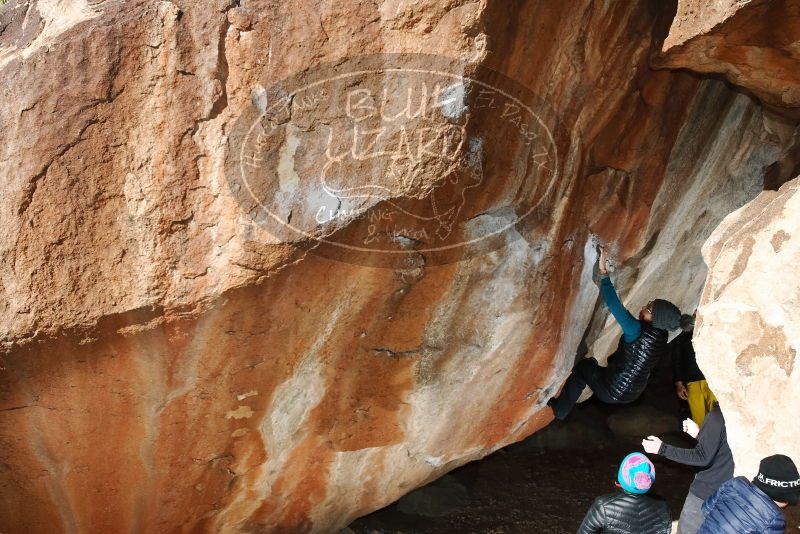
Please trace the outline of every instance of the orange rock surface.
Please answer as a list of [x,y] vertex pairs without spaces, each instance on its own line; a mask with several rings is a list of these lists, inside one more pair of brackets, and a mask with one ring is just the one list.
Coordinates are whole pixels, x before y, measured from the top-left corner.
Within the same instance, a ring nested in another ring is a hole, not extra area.
[[792,0],[679,0],[677,14],[662,49],[664,54],[655,60],[658,66],[690,69],[696,72],[723,75],[732,82],[750,91],[765,103],[783,113],[800,116],[800,77],[797,67],[800,57],[800,2]]
[[[648,66],[674,15],[649,3],[548,2],[493,0],[338,2],[246,0],[113,2],[29,0],[0,5],[0,69],[4,98],[0,108],[0,348],[0,532],[330,532],[448,471],[531,434],[552,419],[544,401],[559,388],[584,344],[602,360],[618,332],[597,305],[598,291],[590,279],[596,240],[610,243],[618,267],[614,277],[631,309],[659,294],[687,309],[697,303],[705,274],[699,247],[723,217],[760,192],[767,169],[784,161],[793,148],[793,125],[721,82]],[[437,54],[460,81],[426,122],[388,124],[393,135],[436,132],[443,151],[381,154],[383,161],[345,150],[338,161],[310,138],[348,145],[357,110],[379,109],[374,101],[343,99],[354,107],[335,107],[329,93],[307,91],[288,101],[288,117],[273,113],[282,79],[312,77],[364,64],[380,74],[340,82],[338,97],[367,86],[377,100],[383,88],[396,101],[404,80],[435,80],[443,73],[401,78],[389,72],[397,55]],[[382,226],[387,249],[365,251],[343,248],[373,235],[369,216],[389,207],[408,210],[420,227]],[[339,190],[381,185],[391,176],[400,176],[385,196],[355,196],[335,205],[315,204],[321,176]],[[256,177],[266,178],[248,201],[237,165],[262,156]],[[535,104],[537,121],[525,122],[512,99]],[[480,84],[517,91],[490,93],[505,105],[493,108]],[[453,249],[432,250],[437,237]]]

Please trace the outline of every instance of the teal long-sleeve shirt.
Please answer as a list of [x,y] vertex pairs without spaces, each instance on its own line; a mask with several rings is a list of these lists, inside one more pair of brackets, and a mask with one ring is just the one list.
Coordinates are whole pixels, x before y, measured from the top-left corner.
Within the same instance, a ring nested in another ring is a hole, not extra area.
[[621,302],[611,281],[608,275],[602,275],[600,282],[600,290],[605,303],[611,313],[615,318],[622,328],[625,342],[630,343],[636,340],[641,334],[641,322],[629,312]]

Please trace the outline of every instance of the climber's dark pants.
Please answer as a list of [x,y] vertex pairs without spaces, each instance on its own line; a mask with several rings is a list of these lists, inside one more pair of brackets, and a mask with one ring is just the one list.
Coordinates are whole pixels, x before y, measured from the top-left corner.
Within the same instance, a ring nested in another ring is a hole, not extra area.
[[609,395],[604,377],[607,368],[600,367],[596,359],[589,358],[581,361],[573,370],[566,382],[559,396],[555,400],[553,407],[554,413],[557,419],[562,420],[570,413],[587,384],[599,400],[611,404],[620,403]]

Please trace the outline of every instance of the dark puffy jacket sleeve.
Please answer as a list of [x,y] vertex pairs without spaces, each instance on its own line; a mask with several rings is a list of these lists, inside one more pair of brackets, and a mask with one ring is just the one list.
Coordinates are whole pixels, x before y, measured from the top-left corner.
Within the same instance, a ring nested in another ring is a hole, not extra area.
[[776,516],[771,524],[767,528],[764,534],[784,534],[786,527],[785,521],[781,518]]
[[701,511],[703,516],[707,516],[710,512],[715,506],[720,497],[728,491],[728,485],[724,484],[707,499],[703,503],[701,507]]
[[576,534],[601,534],[605,523],[605,513],[601,498],[598,497],[593,503],[585,517]]

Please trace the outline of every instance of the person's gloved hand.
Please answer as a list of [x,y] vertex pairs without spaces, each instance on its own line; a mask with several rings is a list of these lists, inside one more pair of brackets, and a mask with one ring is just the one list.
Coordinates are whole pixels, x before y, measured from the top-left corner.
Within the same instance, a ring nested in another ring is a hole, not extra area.
[[645,451],[646,452],[652,454],[658,454],[659,451],[662,445],[662,440],[655,436],[650,436],[642,441],[642,445]]
[[676,393],[679,398],[683,400],[688,400],[688,391],[684,383],[680,381],[676,382],[675,381]]
[[683,431],[691,436],[691,437],[696,438],[699,433],[699,427],[691,418],[687,418],[687,419],[683,421]]

